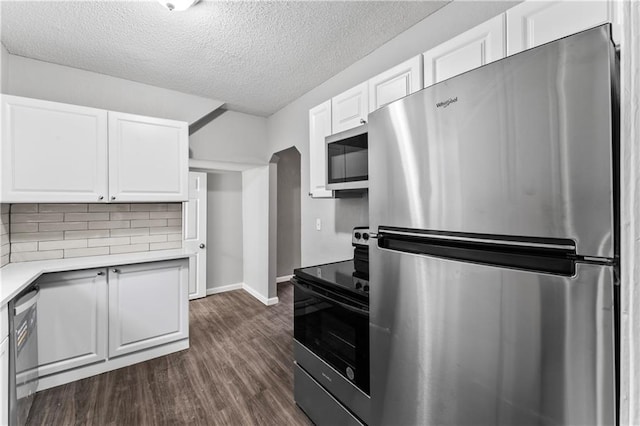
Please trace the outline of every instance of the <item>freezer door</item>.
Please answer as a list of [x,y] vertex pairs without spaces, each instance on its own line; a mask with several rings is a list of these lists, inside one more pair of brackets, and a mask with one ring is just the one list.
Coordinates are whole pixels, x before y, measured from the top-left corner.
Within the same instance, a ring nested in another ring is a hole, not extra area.
[[575,239],[579,255],[614,258],[614,143],[613,132],[615,120],[615,54],[606,25],[501,60],[437,84],[373,112],[369,117],[369,161],[370,227],[376,231],[380,225],[453,232]]
[[377,425],[615,425],[613,289],[613,271],[609,266],[577,264],[575,276],[567,277],[515,270],[390,251],[371,246],[371,305],[370,329],[372,421]]

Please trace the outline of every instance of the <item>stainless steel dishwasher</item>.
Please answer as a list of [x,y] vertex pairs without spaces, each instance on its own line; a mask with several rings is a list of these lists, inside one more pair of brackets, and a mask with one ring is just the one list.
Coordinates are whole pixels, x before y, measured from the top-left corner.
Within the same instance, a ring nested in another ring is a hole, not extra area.
[[33,284],[9,302],[10,326],[9,371],[9,390],[10,394],[9,407],[9,425],[25,425],[38,384],[38,375],[37,371],[38,359],[37,326],[37,301],[39,297],[39,285]]

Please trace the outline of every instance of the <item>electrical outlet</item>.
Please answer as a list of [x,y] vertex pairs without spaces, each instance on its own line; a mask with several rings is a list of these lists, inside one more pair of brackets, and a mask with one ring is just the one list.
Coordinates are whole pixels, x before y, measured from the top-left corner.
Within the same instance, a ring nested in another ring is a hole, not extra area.
[[322,226],[321,220],[322,219],[318,218],[316,220],[316,230],[319,231],[321,230]]

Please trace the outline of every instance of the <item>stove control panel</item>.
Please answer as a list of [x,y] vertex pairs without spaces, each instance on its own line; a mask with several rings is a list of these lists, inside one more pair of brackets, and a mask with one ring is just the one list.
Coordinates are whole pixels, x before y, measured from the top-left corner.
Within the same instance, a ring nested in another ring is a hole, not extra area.
[[361,246],[368,246],[370,237],[369,232],[369,227],[357,227],[353,229],[352,236],[352,245],[356,246],[360,245]]

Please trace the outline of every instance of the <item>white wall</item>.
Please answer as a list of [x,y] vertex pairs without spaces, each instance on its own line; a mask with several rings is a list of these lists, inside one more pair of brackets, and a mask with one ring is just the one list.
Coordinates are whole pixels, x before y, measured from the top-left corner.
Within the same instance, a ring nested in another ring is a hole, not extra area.
[[[352,254],[350,235],[351,227],[368,224],[368,208],[367,199],[354,200],[312,199],[308,196],[309,188],[308,110],[332,97],[409,58],[425,51],[503,12],[518,2],[502,1],[490,2],[480,1],[476,2],[454,1],[374,51],[367,56],[288,105],[270,117],[267,122],[269,141],[269,155],[295,145],[300,152],[302,163],[301,188],[302,208],[301,214],[302,266],[349,258]],[[321,231],[315,231],[315,218],[321,218],[323,227]]]
[[640,134],[640,2],[626,2],[622,5],[623,11],[623,26],[621,48],[621,257],[621,346],[620,353],[621,381],[620,386],[621,394],[620,425],[640,425],[640,243],[640,146]]
[[242,179],[243,239],[243,267],[244,289],[266,304],[272,304],[277,302],[277,297],[272,293],[270,294],[271,281],[275,284],[275,275],[270,280],[270,275],[275,274],[275,269],[271,272],[269,253],[270,192],[269,185],[272,166],[266,165],[242,172]]
[[208,213],[207,234],[207,289],[213,289],[243,282],[243,240],[242,217],[242,174],[238,172],[226,172],[224,173],[208,173],[207,178],[207,209]]
[[223,102],[148,85],[83,70],[12,55],[8,55],[7,74],[7,83],[4,93],[47,100],[131,113],[192,122],[218,108]]

